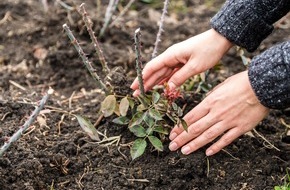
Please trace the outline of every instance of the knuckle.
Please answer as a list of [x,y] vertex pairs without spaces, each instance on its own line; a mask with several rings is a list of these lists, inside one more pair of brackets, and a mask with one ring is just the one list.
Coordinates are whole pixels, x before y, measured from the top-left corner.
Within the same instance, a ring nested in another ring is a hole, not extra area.
[[205,132],[205,136],[206,138],[211,140],[212,139],[216,137],[216,132],[214,130],[210,129]]
[[191,135],[197,135],[201,133],[201,128],[197,126],[192,126],[188,129],[188,133]]

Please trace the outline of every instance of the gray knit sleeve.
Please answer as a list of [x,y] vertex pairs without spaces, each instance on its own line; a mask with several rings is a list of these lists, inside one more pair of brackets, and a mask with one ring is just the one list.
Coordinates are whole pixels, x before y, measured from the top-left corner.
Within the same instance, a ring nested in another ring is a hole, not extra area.
[[273,28],[272,24],[278,20],[286,14],[290,9],[290,0],[227,0],[221,9],[211,20],[211,26],[217,31],[224,36],[233,43],[247,49],[250,52],[255,51],[262,41],[264,39],[272,32]]
[[248,73],[251,85],[256,95],[260,101],[263,105],[269,108],[277,109],[281,109],[290,107],[290,41],[280,44],[275,46],[267,50],[261,54],[253,58],[250,64]]

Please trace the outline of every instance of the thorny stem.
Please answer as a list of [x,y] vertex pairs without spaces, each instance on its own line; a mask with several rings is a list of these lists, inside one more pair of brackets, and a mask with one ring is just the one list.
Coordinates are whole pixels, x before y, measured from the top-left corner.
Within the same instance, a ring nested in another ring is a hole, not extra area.
[[168,8],[169,2],[169,0],[165,0],[164,2],[164,6],[162,12],[161,18],[160,19],[159,28],[156,38],[156,40],[154,44],[154,49],[152,55],[152,59],[156,57],[157,55],[158,48],[159,44],[161,41],[161,35],[164,30],[163,31],[163,27],[164,23]]
[[83,62],[92,76],[96,81],[100,87],[104,90],[106,94],[109,94],[110,91],[102,81],[99,76],[96,72],[94,68],[92,67],[91,63],[88,59],[78,42],[67,25],[68,24],[64,24],[63,27],[67,35],[71,41],[71,43],[72,43],[79,54]]
[[112,18],[112,16],[116,9],[119,2],[119,0],[110,0],[109,4],[106,10],[104,22],[103,26],[100,32],[99,37],[102,37],[104,34]]
[[144,87],[142,73],[142,68],[141,53],[140,48],[141,50],[140,46],[141,48],[140,39],[140,28],[139,28],[135,30],[134,41],[135,41],[134,46],[135,46],[136,60],[136,68],[139,85],[139,88],[142,96],[145,96],[145,92]]
[[84,21],[88,32],[92,41],[96,52],[101,63],[103,70],[107,76],[109,74],[110,70],[107,65],[107,63],[103,54],[103,52],[97,39],[92,29],[92,22],[89,17],[87,11],[85,9],[84,4],[83,2],[80,6],[80,10],[79,10],[82,16],[83,20]]
[[51,94],[53,94],[53,89],[49,89],[47,92],[47,93],[41,100],[39,104],[35,109],[31,115],[30,115],[28,120],[21,126],[19,130],[12,135],[7,142],[5,142],[3,146],[0,149],[0,157],[2,156],[5,151],[9,148],[11,144],[17,141],[20,137],[34,121],[35,119],[43,108],[48,99]]

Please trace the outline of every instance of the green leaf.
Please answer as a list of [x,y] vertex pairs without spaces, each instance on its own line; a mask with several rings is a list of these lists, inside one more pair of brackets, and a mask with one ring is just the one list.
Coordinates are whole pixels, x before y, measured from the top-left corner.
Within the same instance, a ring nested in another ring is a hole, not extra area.
[[162,142],[156,137],[154,136],[148,136],[148,138],[152,145],[159,151],[163,151],[164,150]]
[[88,134],[91,139],[96,141],[100,141],[100,139],[98,133],[96,129],[91,122],[87,119],[79,115],[75,115],[76,119],[77,117],[78,122],[83,130]]
[[131,148],[130,152],[132,159],[133,160],[141,156],[144,152],[147,145],[147,143],[145,139],[138,139],[136,140],[135,140]]
[[153,109],[149,109],[149,115],[154,118],[154,119],[158,121],[163,120],[162,116],[157,110]]
[[143,120],[144,114],[143,112],[137,112],[133,117],[130,122],[129,125],[129,127],[131,127],[135,125],[140,125],[141,124]]
[[145,137],[146,136],[146,132],[144,128],[140,125],[135,125],[131,127],[129,127],[129,130],[133,133],[134,133],[135,136],[140,137]]
[[154,118],[150,116],[148,111],[146,112],[145,113],[143,119],[148,126],[151,127],[155,124],[155,122]]
[[175,118],[170,114],[172,113],[166,113],[166,114],[170,120],[174,122],[175,124],[176,122],[176,118]]
[[154,130],[155,132],[167,135],[169,134],[168,129],[161,126],[157,126],[153,128],[153,132]]
[[121,116],[126,116],[127,114],[127,112],[129,108],[130,104],[127,97],[125,97],[121,99],[119,107],[120,112]]
[[158,92],[153,92],[152,96],[152,100],[155,105],[159,100],[161,96]]
[[143,104],[141,104],[137,106],[137,111],[139,112],[143,111],[147,109]]
[[149,106],[151,102],[150,101],[146,96],[139,95],[138,97],[137,97],[140,102],[140,103],[144,105],[144,107],[148,107],[148,104]]
[[181,118],[179,119],[183,128],[187,133],[188,131],[188,126],[185,120]]
[[177,111],[178,107],[176,103],[172,102],[172,107],[174,111]]
[[275,190],[282,190],[279,186],[275,186],[274,189]]
[[129,102],[130,107],[133,111],[133,109],[135,105],[135,101],[129,98],[128,100]]
[[179,107],[178,106],[177,113],[178,117],[181,117],[183,114],[183,110]]
[[101,104],[101,110],[104,115],[104,117],[106,117],[110,116],[114,113],[116,105],[116,99],[114,95],[111,95],[107,96]]
[[121,116],[119,117],[118,117],[112,120],[114,121],[111,122],[121,125],[127,125],[128,124],[130,120],[126,117],[125,116]]

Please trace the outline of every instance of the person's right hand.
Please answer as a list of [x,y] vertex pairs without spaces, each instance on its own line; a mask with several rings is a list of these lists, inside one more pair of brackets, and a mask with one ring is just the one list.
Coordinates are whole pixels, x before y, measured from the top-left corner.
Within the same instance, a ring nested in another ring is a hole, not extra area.
[[[190,77],[205,71],[208,69],[213,67],[232,46],[232,43],[220,34],[213,29],[210,30],[188,39],[184,41],[171,46],[165,51],[161,54],[146,64],[143,70],[143,79],[145,91],[149,90],[156,85],[167,81],[170,88],[173,89],[183,84]],[[137,96],[140,94],[137,77],[132,84],[131,87],[134,91],[133,95]]]

